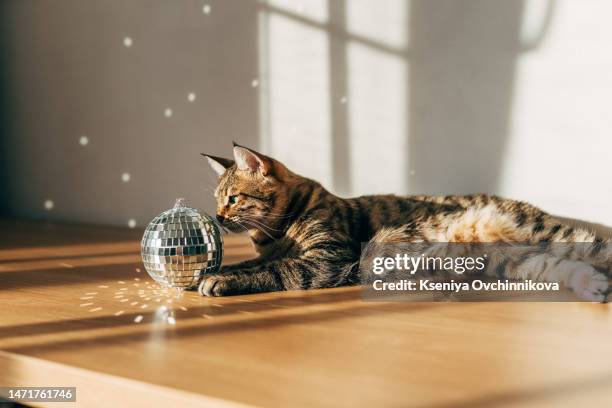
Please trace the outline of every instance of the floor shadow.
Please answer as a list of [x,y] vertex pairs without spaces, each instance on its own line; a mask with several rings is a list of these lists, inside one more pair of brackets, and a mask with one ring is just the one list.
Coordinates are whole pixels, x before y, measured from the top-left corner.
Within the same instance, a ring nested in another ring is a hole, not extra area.
[[[52,261],[37,261],[30,264],[23,262],[0,264],[0,291],[38,287],[64,286],[126,279],[137,268],[144,269],[139,253],[119,255],[115,254],[111,257],[100,256],[84,258],[76,258],[72,264],[69,259],[64,259]],[[244,256],[225,255],[224,262],[231,263],[244,260]],[[87,265],[88,261],[99,261],[99,264]],[[3,266],[8,269],[3,272]]]
[[7,272],[0,271],[0,292],[10,290],[40,287],[47,287],[60,286],[64,287],[74,285],[126,279],[126,275],[130,277],[135,268],[142,268],[142,262],[119,262],[113,265],[89,266],[90,267],[81,266],[74,268],[65,266],[45,267],[43,271],[40,268],[32,270],[22,270]]
[[[314,294],[305,292],[305,296],[288,297],[280,296],[275,299],[258,300],[258,295],[244,296],[233,298],[201,298],[202,305],[196,306],[190,306],[185,302],[180,303],[189,306],[186,310],[174,310],[184,318],[201,318],[203,313],[208,314],[213,317],[220,317],[242,313],[254,313],[266,311],[273,309],[292,309],[315,305],[331,305],[352,300],[360,300],[360,294],[353,292],[341,292],[330,290],[332,291]],[[116,327],[133,324],[133,320],[136,316],[149,313],[145,311],[141,310],[123,314],[120,316],[100,316],[16,325],[2,327],[0,333],[0,339],[15,337],[57,333],[76,330],[80,331],[93,330],[101,328]],[[219,302],[223,302],[222,307],[218,307]]]
[[607,373],[602,375],[594,376],[580,380],[567,381],[535,388],[498,393],[475,399],[469,399],[466,401],[459,401],[450,403],[416,406],[418,408],[484,408],[506,406],[517,406],[522,403],[533,402],[543,398],[566,396],[579,393],[585,393],[594,389],[604,387],[608,389],[612,388],[612,373]]
[[[198,335],[214,335],[261,329],[270,330],[278,326],[299,325],[353,317],[357,315],[389,314],[388,303],[369,303],[359,302],[346,309],[306,310],[302,313],[293,313],[286,315],[276,315],[259,317],[254,314],[247,319],[217,322],[206,320],[211,323],[204,326],[181,327],[179,323],[165,333],[165,339],[170,340],[175,338]],[[84,347],[92,347],[94,343],[105,346],[132,342],[147,341],[151,334],[149,330],[140,332],[100,336],[93,338],[85,338],[56,341],[40,344],[10,347],[4,347],[3,350],[10,352],[23,353],[56,351]],[[404,303],[399,306],[394,304],[394,313],[404,312],[410,313],[434,307],[431,303]],[[121,320],[119,325],[133,324],[133,315]],[[210,312],[215,307],[199,308],[198,312]],[[257,305],[258,310],[270,310],[270,304],[260,309],[261,305]],[[337,301],[334,293],[327,299],[333,302]],[[242,311],[249,311],[243,307]]]
[[132,251],[118,251],[114,252],[102,252],[94,254],[71,255],[69,256],[59,255],[53,256],[35,257],[29,257],[13,258],[9,260],[0,260],[0,272],[3,264],[8,263],[13,263],[17,264],[22,263],[26,263],[34,261],[39,262],[44,262],[58,260],[78,260],[90,258],[95,257],[116,256],[125,255],[132,255],[136,252]]

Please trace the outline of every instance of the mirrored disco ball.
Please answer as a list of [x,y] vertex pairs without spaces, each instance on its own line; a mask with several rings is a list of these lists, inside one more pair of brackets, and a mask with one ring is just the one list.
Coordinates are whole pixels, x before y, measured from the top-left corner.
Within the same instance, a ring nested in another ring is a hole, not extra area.
[[152,220],[145,230],[141,244],[141,253],[144,265],[150,276],[157,282],[164,286],[185,289],[197,286],[205,273],[216,273],[220,269],[223,253],[223,241],[219,230],[213,219],[208,215],[193,208],[188,207],[184,199],[178,199],[173,208],[160,214]]

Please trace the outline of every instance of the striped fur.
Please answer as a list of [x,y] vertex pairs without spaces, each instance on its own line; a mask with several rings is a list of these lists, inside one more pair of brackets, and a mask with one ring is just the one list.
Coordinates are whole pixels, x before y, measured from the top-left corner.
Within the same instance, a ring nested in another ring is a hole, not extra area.
[[[505,277],[547,280],[562,280],[584,297],[602,301],[607,291],[612,259],[609,242],[596,237],[593,233],[564,224],[530,204],[482,194],[461,196],[409,196],[381,195],[344,199],[331,194],[317,182],[297,175],[276,160],[241,146],[234,145],[234,161],[205,155],[219,175],[219,184],[215,192],[218,205],[217,215],[222,221],[223,226],[234,232],[247,231],[259,255],[256,259],[224,267],[219,274],[206,277],[200,287],[201,293],[208,296],[217,296],[272,291],[323,288],[359,283],[357,267],[362,243],[405,242],[498,242],[534,244],[552,242],[592,242],[594,247],[583,253],[565,253],[559,258],[570,262],[587,261],[595,267],[591,276],[572,279],[570,271],[573,266],[568,263],[563,276],[547,275],[540,264],[536,276],[528,276],[528,263],[522,266],[501,264],[497,267]],[[554,260],[540,259],[535,261],[545,264]],[[600,270],[606,274],[604,286]]]

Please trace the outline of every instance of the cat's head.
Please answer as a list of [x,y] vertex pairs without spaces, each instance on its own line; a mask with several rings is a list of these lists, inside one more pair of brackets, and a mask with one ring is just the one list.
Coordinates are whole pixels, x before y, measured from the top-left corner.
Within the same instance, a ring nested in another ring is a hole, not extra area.
[[214,193],[217,203],[216,217],[222,225],[232,231],[237,232],[247,229],[266,229],[271,233],[285,216],[294,185],[302,178],[291,172],[280,162],[248,148],[234,144],[233,151],[233,159],[226,159],[202,153],[219,177],[219,181]]

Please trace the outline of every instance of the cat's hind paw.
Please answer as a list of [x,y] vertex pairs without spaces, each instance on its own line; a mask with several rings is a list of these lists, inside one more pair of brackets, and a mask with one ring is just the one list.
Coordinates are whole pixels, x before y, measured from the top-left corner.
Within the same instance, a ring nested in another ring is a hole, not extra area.
[[598,272],[593,268],[582,270],[577,272],[572,278],[569,285],[576,293],[583,300],[594,302],[605,302],[610,291],[610,287],[608,279],[604,274]]

